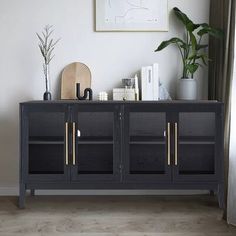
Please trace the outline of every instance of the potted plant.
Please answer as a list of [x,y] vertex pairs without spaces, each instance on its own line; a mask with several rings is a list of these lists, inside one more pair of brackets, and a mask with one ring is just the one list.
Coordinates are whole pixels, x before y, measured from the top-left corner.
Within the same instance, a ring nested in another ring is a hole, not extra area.
[[37,33],[36,33],[39,40],[39,44],[38,45],[41,53],[43,57],[43,69],[45,80],[46,86],[46,90],[43,97],[44,97],[44,100],[51,100],[50,83],[49,67],[50,63],[54,57],[53,52],[55,48],[56,45],[60,39],[59,39],[55,41],[54,40],[51,36],[53,32],[53,26],[47,25],[46,25],[42,33],[42,36],[41,36]]
[[182,78],[178,80],[177,91],[177,99],[190,100],[195,100],[197,97],[197,88],[196,81],[194,75],[201,65],[207,65],[208,60],[208,55],[206,51],[208,44],[202,44],[203,37],[209,35],[217,38],[221,38],[223,36],[223,32],[219,29],[211,27],[206,23],[198,24],[193,23],[193,21],[188,18],[189,17],[176,7],[173,9],[176,16],[180,21],[183,25],[185,29],[185,35],[183,39],[176,37],[166,41],[163,41],[155,51],[156,52],[160,51],[172,44],[176,45],[179,50],[181,56],[183,67]]

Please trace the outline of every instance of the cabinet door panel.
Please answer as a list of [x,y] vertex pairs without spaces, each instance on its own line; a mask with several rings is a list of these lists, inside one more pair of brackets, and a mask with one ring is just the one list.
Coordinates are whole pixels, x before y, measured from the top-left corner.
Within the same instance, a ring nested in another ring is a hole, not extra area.
[[27,180],[54,181],[68,180],[68,169],[65,164],[65,124],[68,119],[68,114],[66,106],[49,106],[45,105],[36,105],[27,107],[27,111],[25,114],[26,126],[24,130],[25,134],[26,152],[27,153],[26,157],[23,161],[26,167],[27,171]]
[[77,148],[78,156],[78,173],[79,175],[88,174],[98,174],[109,175],[113,175],[113,145],[111,144],[99,144],[95,145],[85,144],[84,145],[78,144],[78,150]]
[[208,180],[210,181],[216,179],[216,165],[215,161],[216,153],[216,117],[215,112],[209,112],[182,112],[178,114],[178,134],[177,136],[178,150],[176,154],[174,154],[179,156],[175,158],[177,163],[175,163],[175,176],[174,180],[177,181],[204,181]]
[[75,106],[73,118],[76,129],[76,136],[75,140],[76,144],[75,151],[76,158],[72,166],[72,181],[90,181],[94,182],[101,181],[118,181],[120,175],[119,171],[120,153],[120,126],[118,118],[119,110],[119,106],[110,106],[104,104],[97,107],[93,105],[87,106]]
[[127,105],[125,110],[124,131],[124,156],[123,160],[124,168],[124,179],[128,182],[151,182],[153,183],[163,181],[171,181],[171,173],[170,166],[168,166],[167,153],[167,121],[169,118],[165,111],[159,111],[156,106],[147,105],[144,111],[142,106],[129,106]]
[[157,174],[164,175],[165,173],[165,159],[163,158],[165,155],[165,146],[163,145],[156,145],[140,144],[136,144],[134,145],[130,145],[130,173],[131,175],[136,174],[146,175],[151,174]]
[[30,144],[29,147],[29,174],[32,175],[37,174],[41,175],[48,174],[48,175],[53,174],[64,174],[64,149],[62,144],[52,144],[54,145],[48,144],[39,145],[37,144]]
[[214,169],[215,164],[214,157],[215,156],[214,149],[214,145],[195,145],[188,144],[190,145],[180,145],[179,160],[179,174],[182,175],[199,175],[206,174],[211,175],[215,173],[215,167]]

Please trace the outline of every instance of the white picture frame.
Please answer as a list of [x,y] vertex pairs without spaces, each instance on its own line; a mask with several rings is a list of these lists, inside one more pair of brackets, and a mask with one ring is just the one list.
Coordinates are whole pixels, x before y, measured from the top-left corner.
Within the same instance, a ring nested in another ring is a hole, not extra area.
[[168,0],[96,0],[96,31],[145,31],[169,31],[169,19]]

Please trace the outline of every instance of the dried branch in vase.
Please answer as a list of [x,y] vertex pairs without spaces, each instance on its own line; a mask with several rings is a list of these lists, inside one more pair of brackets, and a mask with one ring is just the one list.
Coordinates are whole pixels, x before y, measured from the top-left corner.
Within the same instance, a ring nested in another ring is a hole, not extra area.
[[43,71],[45,78],[46,87],[46,91],[44,94],[44,100],[51,100],[51,95],[49,85],[49,65],[55,55],[53,53],[56,45],[60,40],[61,39],[55,40],[52,37],[53,31],[54,33],[53,26],[47,24],[42,32],[42,35],[41,35],[37,33],[36,34],[39,40],[39,44],[38,45],[44,61],[43,66]]

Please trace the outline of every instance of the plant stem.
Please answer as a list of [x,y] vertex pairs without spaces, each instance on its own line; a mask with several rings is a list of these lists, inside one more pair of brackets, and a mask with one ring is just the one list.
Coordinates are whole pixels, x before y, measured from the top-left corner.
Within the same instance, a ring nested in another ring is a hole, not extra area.
[[190,36],[188,31],[186,32],[187,34],[187,43],[188,47],[187,48],[186,61],[187,61],[185,65],[185,69],[186,77],[188,77],[188,70],[187,67],[186,69],[187,65],[191,64],[191,61],[188,62],[188,60],[190,52],[191,47],[190,42]]
[[[184,67],[185,69],[185,58],[181,48],[179,44],[177,42],[176,44],[180,52],[182,59]],[[185,70],[183,70],[183,78],[185,75]]]

